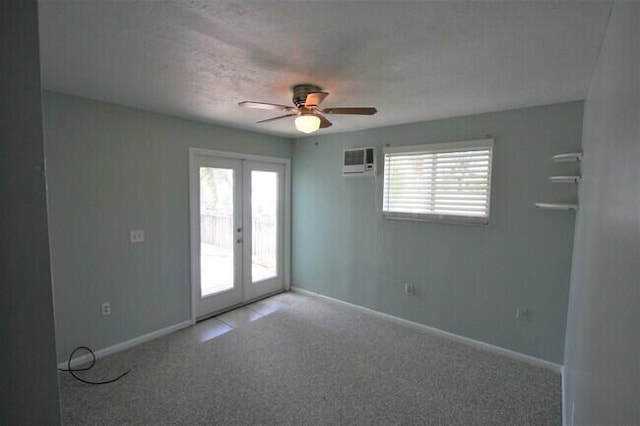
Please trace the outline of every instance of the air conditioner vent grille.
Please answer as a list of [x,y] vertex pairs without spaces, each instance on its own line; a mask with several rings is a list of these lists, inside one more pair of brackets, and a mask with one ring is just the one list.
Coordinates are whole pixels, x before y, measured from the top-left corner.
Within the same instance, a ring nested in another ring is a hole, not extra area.
[[348,150],[344,152],[344,165],[348,166],[355,165],[362,165],[364,162],[364,154],[365,154],[364,150]]

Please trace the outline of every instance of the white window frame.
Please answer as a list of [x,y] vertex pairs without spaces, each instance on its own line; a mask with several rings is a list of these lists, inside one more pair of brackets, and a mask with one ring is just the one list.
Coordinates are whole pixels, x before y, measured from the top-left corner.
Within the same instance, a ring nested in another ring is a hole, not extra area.
[[[474,140],[433,144],[393,147],[384,148],[384,160],[382,210],[384,218],[389,219],[424,221],[432,221],[444,223],[461,224],[488,225],[490,216],[491,192],[492,165],[494,139],[480,139]],[[391,157],[401,155],[460,152],[475,150],[489,150],[489,156],[486,198],[487,202],[486,216],[457,215],[448,213],[444,214],[428,212],[415,213],[411,212],[388,211],[387,203],[388,173],[388,161]]]

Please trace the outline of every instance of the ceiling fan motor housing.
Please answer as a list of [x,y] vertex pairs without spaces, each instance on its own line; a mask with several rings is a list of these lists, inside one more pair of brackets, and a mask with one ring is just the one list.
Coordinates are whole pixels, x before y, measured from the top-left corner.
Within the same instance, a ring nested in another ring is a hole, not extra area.
[[307,84],[301,84],[293,87],[293,96],[292,100],[294,105],[299,108],[302,108],[305,104],[306,98],[309,93],[317,92],[321,92],[322,90],[321,88],[315,85]]

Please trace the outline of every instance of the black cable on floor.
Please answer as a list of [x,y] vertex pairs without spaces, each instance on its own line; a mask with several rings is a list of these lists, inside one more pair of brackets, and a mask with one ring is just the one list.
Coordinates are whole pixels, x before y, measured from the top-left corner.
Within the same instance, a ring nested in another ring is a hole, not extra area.
[[[68,369],[58,369],[59,371],[68,372],[77,380],[81,382],[86,384],[97,385],[107,384],[115,382],[122,378],[124,376],[131,372],[131,370],[126,371],[115,378],[110,380],[102,381],[98,382],[86,380],[79,377],[74,372],[82,371],[86,371],[91,369],[95,365],[96,361],[96,357],[93,351],[89,348],[85,346],[79,346],[72,351],[68,359],[67,365]],[[71,368],[71,362],[75,353],[80,350],[85,350],[89,352],[92,356],[92,360],[89,366],[81,368]]]

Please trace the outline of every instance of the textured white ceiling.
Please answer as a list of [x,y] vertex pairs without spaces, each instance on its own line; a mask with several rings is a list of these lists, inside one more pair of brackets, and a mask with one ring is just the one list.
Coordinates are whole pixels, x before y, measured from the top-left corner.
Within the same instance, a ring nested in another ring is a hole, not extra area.
[[141,1],[84,1],[40,1],[40,30],[43,86],[48,89],[179,116],[297,138],[291,118],[258,125],[254,121],[277,116],[278,111],[240,109],[236,104],[243,100],[290,104],[292,85],[311,82],[330,92],[322,107],[351,106],[376,106],[379,113],[373,116],[331,116],[334,126],[319,132],[334,133],[585,98],[609,13],[610,2],[531,1],[527,2],[433,1]]

